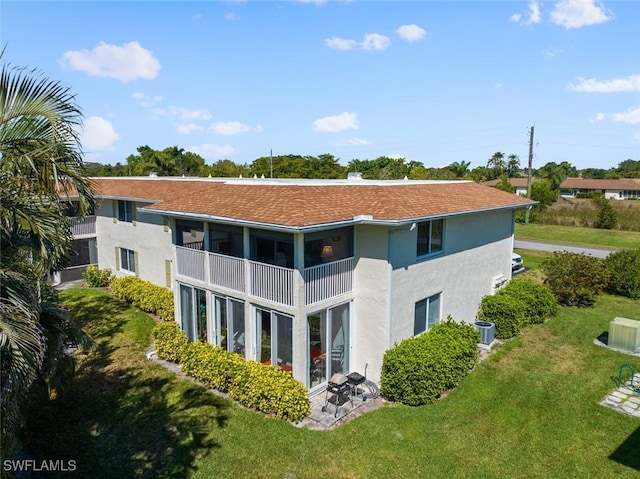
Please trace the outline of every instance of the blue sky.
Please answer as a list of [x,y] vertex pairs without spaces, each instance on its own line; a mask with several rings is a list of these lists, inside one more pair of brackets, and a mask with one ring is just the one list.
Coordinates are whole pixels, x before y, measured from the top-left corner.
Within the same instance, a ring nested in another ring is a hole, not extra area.
[[354,1],[46,2],[4,1],[1,5],[1,43],[6,46],[5,59],[15,65],[35,67],[74,90],[84,115],[83,143],[87,160],[109,163],[123,162],[143,144],[159,150],[174,145],[201,154],[209,164],[223,158],[246,164],[262,156],[286,154],[317,155],[330,152],[344,164],[353,159],[373,159],[379,156],[398,156],[437,168],[458,161],[470,161],[472,167],[484,165],[495,151],[519,155],[522,165],[527,163],[529,128],[535,124],[534,168],[550,162],[568,161],[578,168],[610,168],[627,159],[640,159],[640,2],[577,0],[517,2]]

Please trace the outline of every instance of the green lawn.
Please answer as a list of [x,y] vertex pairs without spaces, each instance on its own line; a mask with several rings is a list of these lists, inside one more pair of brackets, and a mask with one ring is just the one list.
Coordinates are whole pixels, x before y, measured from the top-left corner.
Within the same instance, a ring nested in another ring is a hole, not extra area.
[[78,380],[61,399],[51,402],[35,401],[28,420],[30,446],[39,459],[66,458],[78,460],[78,477],[243,478],[341,478],[346,477],[429,478],[637,478],[640,472],[640,419],[623,415],[597,404],[614,388],[618,367],[629,360],[640,370],[640,359],[598,347],[593,341],[616,315],[639,318],[640,302],[602,295],[593,309],[563,308],[559,316],[545,324],[527,328],[518,338],[505,344],[477,368],[449,396],[434,405],[416,408],[395,405],[380,408],[329,432],[309,431],[238,407],[173,374],[144,357],[151,321],[143,314],[112,300],[104,291],[73,289],[63,292],[63,298],[95,340],[95,350],[79,357]]
[[526,239],[546,241],[579,245],[603,247],[615,249],[634,248],[640,248],[640,233],[631,231],[608,230],[567,226],[532,224],[526,225],[517,223],[515,229],[515,235],[516,239]]

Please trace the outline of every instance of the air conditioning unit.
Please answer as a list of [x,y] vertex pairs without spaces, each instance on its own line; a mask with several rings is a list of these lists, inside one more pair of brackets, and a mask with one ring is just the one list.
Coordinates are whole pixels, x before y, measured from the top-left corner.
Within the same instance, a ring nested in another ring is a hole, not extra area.
[[640,350],[640,321],[617,317],[611,321],[609,326],[608,345],[609,347],[635,353]]
[[486,345],[490,345],[494,341],[495,335],[495,324],[490,322],[482,321],[475,321],[474,324],[474,328],[480,332],[481,339],[479,343]]

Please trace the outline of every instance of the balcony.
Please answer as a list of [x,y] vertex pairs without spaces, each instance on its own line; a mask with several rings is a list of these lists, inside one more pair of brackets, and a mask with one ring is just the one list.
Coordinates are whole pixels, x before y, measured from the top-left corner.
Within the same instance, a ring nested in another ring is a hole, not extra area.
[[81,218],[75,217],[67,217],[71,224],[71,230],[74,237],[77,237],[91,235],[96,235],[96,229],[95,225],[96,221],[96,215],[89,215]]
[[295,306],[296,277],[304,280],[305,298],[301,298],[305,305],[310,305],[353,291],[353,273],[355,262],[353,257],[304,269],[302,275],[298,275],[296,270],[250,260],[178,246],[176,246],[176,259],[177,275],[199,281],[213,287],[220,287],[286,306]]

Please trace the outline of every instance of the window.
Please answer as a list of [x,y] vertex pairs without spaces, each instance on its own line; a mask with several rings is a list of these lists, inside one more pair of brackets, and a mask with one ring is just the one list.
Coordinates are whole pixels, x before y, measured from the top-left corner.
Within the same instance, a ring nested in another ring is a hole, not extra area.
[[414,335],[417,335],[425,331],[427,331],[434,325],[440,321],[440,293],[415,303],[414,331]]
[[206,291],[180,284],[180,316],[182,329],[187,335],[189,341],[194,341],[209,342],[209,327],[207,311]]
[[441,220],[436,220],[418,223],[417,234],[417,247],[416,252],[418,257],[424,256],[440,252],[443,250],[443,226],[444,220],[440,219]]
[[118,220],[123,222],[127,222],[131,223],[133,221],[134,217],[133,218],[134,212],[133,203],[130,201],[118,200]]
[[178,246],[182,246],[193,249],[200,250],[204,250],[204,226],[202,222],[198,222],[177,220],[175,229],[176,231],[176,243]]
[[72,267],[93,264],[97,262],[96,240],[93,238],[88,239],[73,240],[73,248],[71,252],[69,266]]
[[138,272],[137,271],[136,266],[136,254],[134,251],[122,248],[120,250],[120,269],[134,273]]

